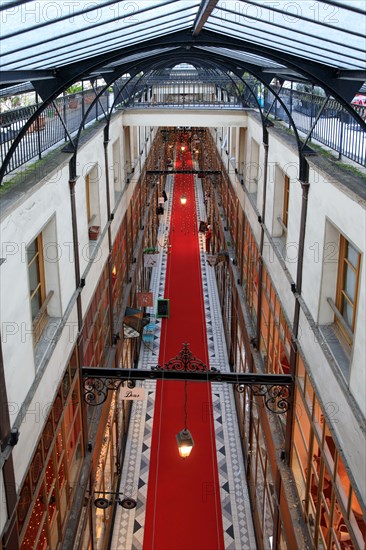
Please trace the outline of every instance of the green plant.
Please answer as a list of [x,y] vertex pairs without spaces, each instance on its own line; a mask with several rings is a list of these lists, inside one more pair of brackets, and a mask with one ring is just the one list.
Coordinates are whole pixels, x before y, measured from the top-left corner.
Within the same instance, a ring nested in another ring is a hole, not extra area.
[[154,254],[159,253],[159,250],[155,247],[148,247],[143,250],[144,255],[145,254]]
[[65,92],[69,95],[75,94],[82,91],[82,85],[80,84],[74,84],[66,88]]

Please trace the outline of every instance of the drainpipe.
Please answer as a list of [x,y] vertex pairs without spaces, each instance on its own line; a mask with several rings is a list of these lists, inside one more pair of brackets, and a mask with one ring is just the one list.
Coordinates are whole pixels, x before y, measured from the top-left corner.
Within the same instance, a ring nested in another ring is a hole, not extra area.
[[16,520],[17,489],[16,485],[13,459],[11,454],[13,445],[9,443],[11,431],[11,426],[6,389],[5,372],[3,360],[2,347],[0,337],[0,446],[0,468],[2,468],[3,479],[5,499],[8,519],[4,531],[4,535],[1,541],[4,548],[11,548],[16,550],[20,549]]
[[258,279],[258,290],[257,313],[256,340],[257,349],[259,350],[260,344],[261,311],[262,297],[261,288],[262,290],[263,266],[263,258],[264,236],[265,219],[266,201],[268,170],[268,161],[269,139],[268,129],[264,125],[263,130],[264,159],[263,191],[262,208],[261,216],[258,217],[258,220],[261,225],[261,232],[259,254]]
[[[296,298],[294,311],[293,330],[293,336],[291,345],[290,360],[290,374],[295,378],[298,352],[297,341],[299,328],[300,306],[299,298],[301,295],[302,286],[303,266],[304,246],[305,240],[308,198],[310,184],[309,183],[309,166],[302,152],[300,154],[300,175],[299,179],[302,187],[302,198],[300,224],[299,237],[298,259],[296,281],[296,287],[292,289]],[[290,397],[290,408],[287,414],[286,427],[286,439],[285,443],[286,459],[287,463],[290,464],[290,456],[292,440],[292,429],[295,411],[293,407],[294,401],[293,393]]]
[[[75,187],[77,179],[76,170],[76,156],[74,155],[69,164],[69,176],[70,200],[72,223],[73,240],[74,262],[76,288],[79,292],[77,298],[77,313],[78,325],[77,348],[79,371],[79,383],[81,395],[83,395],[81,372],[81,368],[83,365],[83,348],[82,333],[83,319],[81,297],[81,293],[82,289],[85,285],[85,281],[80,278],[79,244],[78,239],[77,214],[76,210]],[[86,448],[88,438],[87,417],[84,400],[81,400],[82,423],[83,429],[83,438],[84,448]]]
[[103,143],[104,147],[105,174],[106,188],[106,202],[107,206],[108,226],[108,248],[109,252],[108,257],[108,266],[109,288],[109,309],[110,331],[110,341],[113,342],[114,332],[113,311],[112,272],[113,268],[112,263],[112,245],[111,224],[113,217],[111,214],[110,195],[109,178],[108,144],[109,142],[109,125],[107,124],[104,129],[104,139]]

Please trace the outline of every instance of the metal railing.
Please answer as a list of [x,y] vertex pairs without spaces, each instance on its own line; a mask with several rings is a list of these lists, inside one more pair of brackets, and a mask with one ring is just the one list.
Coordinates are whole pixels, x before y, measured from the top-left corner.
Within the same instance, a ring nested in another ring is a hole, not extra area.
[[[35,158],[41,159],[44,152],[52,147],[69,139],[64,124],[69,134],[73,135],[78,129],[87,110],[95,97],[94,90],[85,90],[85,91],[57,98],[31,125],[17,147],[6,170],[7,174]],[[0,113],[0,159],[2,164],[14,139],[32,115],[37,111],[38,105],[32,105],[18,109]],[[100,103],[96,101],[84,121],[85,125],[99,118],[103,113],[102,106],[107,113],[109,107],[108,92],[100,97]],[[57,112],[63,117],[63,124]]]
[[[69,139],[57,111],[61,114],[69,134],[72,135],[78,130],[84,115],[95,96],[93,90],[86,90],[76,94],[66,95],[55,100],[54,105],[46,109],[30,127],[16,149],[6,170],[7,175],[34,158],[41,159],[43,154],[52,147]],[[339,158],[346,157],[361,165],[366,166],[366,134],[360,125],[336,100],[331,98],[328,101],[312,131],[311,138],[338,152]],[[252,97],[239,98],[228,94],[224,100],[218,100],[217,93],[206,97],[199,97],[195,94],[172,94],[169,102],[158,101],[153,95],[147,100],[146,96],[132,93],[133,88],[130,84],[131,90],[125,89],[120,106],[134,108],[166,108],[235,109],[246,107],[257,108],[257,104]],[[307,135],[316,119],[324,102],[325,97],[283,88],[279,95],[287,107],[299,131]],[[37,111],[37,104],[14,110],[0,113],[0,159],[2,164],[14,140],[26,122]],[[278,100],[276,99],[270,113],[274,118],[289,123],[288,116]],[[96,101],[83,124],[87,124],[99,118],[103,113],[100,103]],[[264,109],[268,111],[274,99],[273,93],[266,93],[264,99]],[[100,101],[107,112],[111,103],[108,92],[100,97]],[[366,121],[366,107],[354,105],[354,111]]]
[[[315,140],[337,152],[339,158],[346,157],[361,165],[366,166],[366,133],[360,125],[351,115],[337,100],[330,98],[321,112],[321,108],[326,98],[307,92],[301,92],[285,88],[279,92],[280,97],[285,104],[299,131],[307,136],[319,114],[319,118],[313,130],[309,141]],[[280,102],[276,100],[271,110],[271,115],[276,119],[288,122],[288,117]],[[353,110],[366,122],[366,106],[352,105]],[[274,99],[274,95],[268,92],[264,99],[264,109],[268,111]]]

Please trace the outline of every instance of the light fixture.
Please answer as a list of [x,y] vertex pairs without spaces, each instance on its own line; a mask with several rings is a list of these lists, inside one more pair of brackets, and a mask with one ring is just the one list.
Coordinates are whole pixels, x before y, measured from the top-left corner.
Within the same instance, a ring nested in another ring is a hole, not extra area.
[[184,428],[186,429],[181,430],[176,436],[177,443],[178,445],[179,455],[183,458],[187,458],[190,454],[194,445],[194,442],[191,434],[188,429]]
[[187,428],[187,380],[184,383],[184,428],[176,436],[179,454],[183,458],[187,458],[190,454],[193,448],[194,444],[193,438],[190,432]]
[[[106,509],[113,505],[113,504],[117,504],[121,506],[121,507],[125,509],[130,510],[135,508],[137,504],[136,500],[129,497],[126,497],[122,499],[120,498],[113,500],[103,497],[99,497],[94,500],[94,504],[96,508],[102,509]],[[123,493],[118,492],[99,492],[97,493],[112,495],[119,495]]]
[[184,152],[185,150],[185,146],[181,146],[181,151]]
[[182,205],[185,205],[187,201],[187,198],[185,194],[182,194],[180,198],[180,201]]

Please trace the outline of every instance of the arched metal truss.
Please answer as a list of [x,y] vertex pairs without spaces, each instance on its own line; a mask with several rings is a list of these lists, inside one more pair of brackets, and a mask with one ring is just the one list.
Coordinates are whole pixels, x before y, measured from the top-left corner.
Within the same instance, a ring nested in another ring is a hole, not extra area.
[[[244,71],[252,75],[267,88],[282,107],[294,132],[298,147],[301,167],[305,155],[309,153],[307,143],[317,119],[304,142],[300,139],[294,122],[285,104],[277,91],[269,85],[275,76],[282,82],[287,78],[303,79],[324,89],[326,93],[323,109],[330,96],[334,97],[358,123],[362,129],[366,131],[366,124],[350,105],[350,100],[366,78],[366,71],[350,71],[340,70],[322,63],[316,62],[259,44],[227,35],[205,28],[205,22],[213,21],[215,16],[212,12],[217,2],[202,1],[192,29],[173,31],[169,34],[141,41],[129,46],[105,51],[97,56],[93,48],[88,48],[88,40],[80,40],[86,44],[83,48],[83,59],[63,66],[61,61],[56,69],[21,70],[7,71],[6,67],[11,64],[4,61],[1,82],[13,83],[29,78],[43,102],[24,125],[12,144],[0,169],[1,182],[11,158],[29,128],[46,108],[71,84],[81,79],[94,79],[98,76],[104,78],[107,87],[117,81],[122,74],[129,73],[135,75],[140,71],[156,71],[184,62],[192,64],[207,75],[209,70],[217,70],[228,75],[228,70],[241,80],[249,90],[250,85],[241,78]],[[264,115],[252,88],[251,93],[260,113],[265,138],[269,112]],[[176,14],[176,21],[183,17],[187,8],[179,7],[170,13]],[[159,29],[159,17],[155,18],[152,9],[150,19],[153,27]],[[27,50],[26,46],[21,46],[5,53],[5,56]],[[54,38],[71,37],[79,31],[70,30]],[[40,40],[33,45],[54,44],[53,37],[45,40]],[[265,68],[255,61],[265,59],[272,64]],[[129,24],[129,34],[134,35],[134,29],[139,23]],[[31,59],[35,59],[38,54],[31,54],[23,59],[24,64]],[[91,6],[79,12],[84,14],[97,8]],[[34,26],[33,31],[46,26],[45,22]],[[14,32],[3,35],[5,40],[15,36]],[[88,27],[93,29],[103,24],[96,23]],[[142,8],[139,13],[149,12],[150,8]],[[140,80],[141,89],[144,85],[143,76]],[[20,6],[26,2],[16,2],[13,4]],[[113,2],[103,2],[104,8]],[[60,60],[55,47],[55,59]],[[52,65],[52,57],[46,62]],[[29,29],[18,33],[29,32],[33,29]],[[256,6],[259,2],[248,2]],[[228,14],[231,9],[225,8]],[[94,102],[98,101],[97,95]]]

